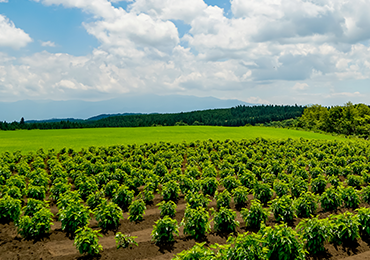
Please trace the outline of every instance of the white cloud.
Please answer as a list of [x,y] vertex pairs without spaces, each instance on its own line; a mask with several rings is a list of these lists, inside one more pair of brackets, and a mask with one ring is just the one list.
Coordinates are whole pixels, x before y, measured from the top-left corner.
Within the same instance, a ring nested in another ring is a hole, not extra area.
[[8,3],[8,0],[0,0],[0,3]]
[[295,90],[304,90],[308,88],[310,86],[306,83],[296,83],[293,87],[292,89]]
[[22,30],[23,29],[16,28],[13,22],[11,21],[6,17],[0,14],[0,46],[8,47],[12,47],[14,49],[18,49],[24,47],[29,43],[33,41],[32,40],[29,35]]
[[46,47],[55,47],[56,46],[54,42],[48,41],[44,42],[41,42],[41,46]]

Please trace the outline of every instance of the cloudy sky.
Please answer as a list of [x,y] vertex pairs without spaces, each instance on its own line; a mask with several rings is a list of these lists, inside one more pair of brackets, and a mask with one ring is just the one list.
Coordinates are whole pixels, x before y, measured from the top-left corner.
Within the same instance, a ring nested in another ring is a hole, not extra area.
[[13,101],[27,99],[39,100],[43,99],[64,100],[76,99],[91,100],[107,99],[121,95],[146,93],[209,96],[225,99],[234,98],[253,103],[292,104],[306,104],[341,105],[348,101],[370,103],[370,0],[329,0],[115,0],[0,0],[0,101]]

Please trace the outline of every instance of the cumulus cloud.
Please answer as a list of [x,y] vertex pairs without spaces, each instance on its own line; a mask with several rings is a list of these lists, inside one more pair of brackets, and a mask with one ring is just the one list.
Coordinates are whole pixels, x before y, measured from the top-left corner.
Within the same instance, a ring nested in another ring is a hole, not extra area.
[[0,0],[0,3],[8,3],[8,0]]
[[48,41],[44,42],[41,42],[41,46],[46,47],[55,47],[56,46],[54,42]]
[[[76,57],[67,54],[37,53],[29,57],[19,58],[1,73],[0,90],[20,96],[62,97],[96,95],[113,95],[131,92],[141,93],[213,95],[219,97],[237,97],[248,102],[265,103],[269,102],[282,103],[317,103],[309,99],[324,99],[344,98],[344,93],[364,93],[361,87],[350,90],[336,89],[336,84],[347,80],[370,80],[370,26],[370,18],[366,11],[370,9],[370,1],[359,1],[354,4],[345,0],[248,0],[231,0],[231,14],[227,16],[222,8],[208,5],[202,0],[124,0],[129,3],[127,9],[112,6],[120,0],[33,0],[48,6],[59,5],[68,8],[79,8],[84,12],[91,14],[93,18],[83,23],[84,28],[100,42],[100,46],[84,57]],[[183,37],[179,36],[176,20],[180,20],[191,28]],[[4,17],[0,15],[0,33],[2,24],[25,33]],[[323,90],[324,82],[332,82],[334,91]],[[43,47],[55,45],[51,42],[42,42]],[[354,98],[366,97],[358,94],[346,97]],[[18,41],[19,46],[24,47],[27,41]],[[306,96],[299,96],[303,89]]]
[[29,35],[19,28],[16,28],[13,22],[3,15],[0,14],[0,46],[7,47],[11,47],[15,49],[18,49],[24,47],[29,43],[33,41],[32,40]]

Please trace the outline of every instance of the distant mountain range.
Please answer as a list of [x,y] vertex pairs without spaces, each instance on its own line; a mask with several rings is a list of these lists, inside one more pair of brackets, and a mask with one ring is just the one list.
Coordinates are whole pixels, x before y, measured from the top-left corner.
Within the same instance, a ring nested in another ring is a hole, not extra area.
[[248,103],[234,99],[229,99],[225,100],[212,97],[202,97],[178,95],[158,96],[160,95],[126,95],[112,99],[101,101],[89,101],[75,100],[63,101],[43,100],[39,101],[31,100],[25,100],[13,102],[0,102],[0,121],[8,121],[6,122],[19,121],[23,117],[27,122],[38,121],[54,122],[63,120],[76,121],[88,119],[89,120],[96,120],[116,115],[125,115],[155,113],[175,113],[220,108],[228,108],[240,105],[258,105]]

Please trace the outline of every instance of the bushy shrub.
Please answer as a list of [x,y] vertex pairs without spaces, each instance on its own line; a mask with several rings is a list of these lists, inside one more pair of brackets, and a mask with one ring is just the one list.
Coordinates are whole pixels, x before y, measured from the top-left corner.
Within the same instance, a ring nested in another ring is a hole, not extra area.
[[128,187],[121,185],[114,193],[112,201],[117,204],[117,205],[123,209],[127,209],[131,203],[134,197],[134,192],[128,189]]
[[357,218],[359,225],[360,233],[362,238],[369,238],[370,236],[370,208],[358,208],[360,209],[356,209],[357,214]]
[[65,206],[67,207],[59,208],[59,212],[57,214],[62,224],[62,230],[68,232],[66,233],[74,234],[78,229],[83,227],[87,225],[89,223],[91,211],[80,203],[82,201],[71,201],[70,203]]
[[247,205],[248,201],[248,199],[249,189],[243,186],[239,186],[239,187],[233,190],[232,193],[235,205],[238,207],[241,207]]
[[134,201],[133,201],[129,207],[129,215],[128,219],[131,221],[141,221],[143,218],[143,216],[145,213],[146,208],[145,203],[142,199],[138,199]]
[[187,195],[186,193],[185,199],[186,203],[192,208],[203,207],[203,208],[207,208],[208,205],[211,200],[210,200],[208,196],[204,196],[203,194],[197,193],[188,193]]
[[307,218],[315,214],[318,207],[317,200],[318,202],[318,197],[314,194],[310,192],[305,192],[307,193],[304,193],[298,198],[294,201],[297,216],[301,218]]
[[6,195],[1,198],[0,199],[0,220],[3,221],[12,221],[17,222],[21,213],[21,202],[19,199],[15,199],[6,194]]
[[103,201],[94,211],[94,214],[99,226],[103,228],[105,230],[111,229],[115,229],[119,226],[120,219],[123,219],[123,215],[122,210],[118,205],[112,202]]
[[318,194],[322,194],[325,190],[325,188],[327,184],[327,182],[324,176],[322,175],[318,175],[318,177],[314,179],[311,180],[311,191],[314,193]]
[[99,244],[99,240],[98,236],[103,237],[101,236],[103,235],[99,234],[100,230],[93,230],[87,226],[85,226],[76,230],[76,235],[74,240],[74,244],[80,253],[80,254],[97,255],[103,250],[103,247]]
[[361,201],[360,200],[359,192],[352,187],[352,186],[348,186],[346,187],[341,189],[342,199],[344,203],[345,207],[352,208],[358,208],[358,205],[359,207]]
[[53,225],[52,221],[52,217],[54,216],[49,209],[43,207],[33,214],[33,216],[31,217],[27,215],[21,217],[17,223],[16,222],[17,230],[18,234],[25,238],[35,238],[43,235],[49,232],[51,227],[51,225]]
[[288,195],[290,191],[289,184],[284,181],[282,181],[278,179],[276,179],[273,184],[273,188],[277,196],[280,197],[284,195]]
[[202,189],[203,194],[211,196],[215,196],[214,195],[217,190],[217,188],[219,184],[216,178],[214,177],[205,177],[207,178],[203,178],[200,182],[201,186],[201,191]]
[[330,187],[322,194],[320,198],[321,206],[325,212],[326,211],[335,210],[342,205],[342,200],[341,195],[338,189],[334,188],[335,187]]
[[214,227],[215,231],[220,232],[235,232],[237,227],[239,226],[239,222],[235,220],[236,216],[236,212],[231,209],[225,208],[226,207],[221,207],[218,212],[216,211],[213,213],[214,217],[214,223],[215,223]]
[[362,183],[363,183],[363,181],[362,177],[358,175],[351,174],[347,176],[347,184],[354,187],[354,188],[358,189],[360,188]]
[[270,208],[275,217],[276,221],[281,222],[279,221],[286,222],[292,222],[295,215],[295,210],[293,202],[290,195],[285,195],[281,197],[278,197],[275,199],[271,201],[271,205]]
[[357,216],[350,212],[345,212],[345,213],[337,215],[331,215],[329,219],[330,221],[331,235],[330,242],[334,243],[335,245],[339,245],[346,242],[353,242],[358,238],[360,238],[359,231],[359,224]]
[[179,185],[176,181],[172,180],[168,182],[163,184],[162,186],[162,190],[160,192],[164,200],[167,201],[171,200],[173,201],[177,201],[179,197],[180,193],[180,189]]
[[178,220],[172,219],[168,216],[164,216],[163,218],[156,221],[154,227],[153,225],[153,230],[151,234],[152,238],[152,240],[156,243],[163,243],[170,242],[174,241],[174,235],[179,235],[179,227],[177,221]]
[[175,216],[176,212],[176,208],[177,208],[176,204],[172,201],[162,201],[162,202],[156,205],[157,206],[159,207],[160,211],[160,215],[162,218],[166,216],[170,216],[168,217],[173,218]]
[[261,203],[259,200],[255,199],[251,201],[251,206],[249,210],[246,208],[242,209],[241,214],[244,221],[247,227],[258,228],[260,228],[261,223],[265,223],[267,219],[269,214],[268,210],[263,208]]
[[230,192],[234,189],[240,186],[241,186],[241,182],[234,176],[228,176],[224,178],[223,177],[222,181],[221,181],[226,190],[228,190]]
[[270,185],[262,182],[256,182],[254,186],[253,193],[254,198],[262,202],[260,203],[266,204],[271,198],[273,194],[273,192],[271,188],[270,189]]
[[207,233],[208,233],[211,227],[210,225],[209,214],[207,210],[201,207],[194,209],[191,208],[187,206],[184,216],[181,223],[184,227],[184,234],[187,235],[194,236],[196,240],[197,239],[203,236]]
[[217,204],[217,208],[220,209],[222,207],[230,208],[231,197],[230,193],[226,190],[223,190],[225,191],[219,193],[217,192],[216,191],[215,196]]

